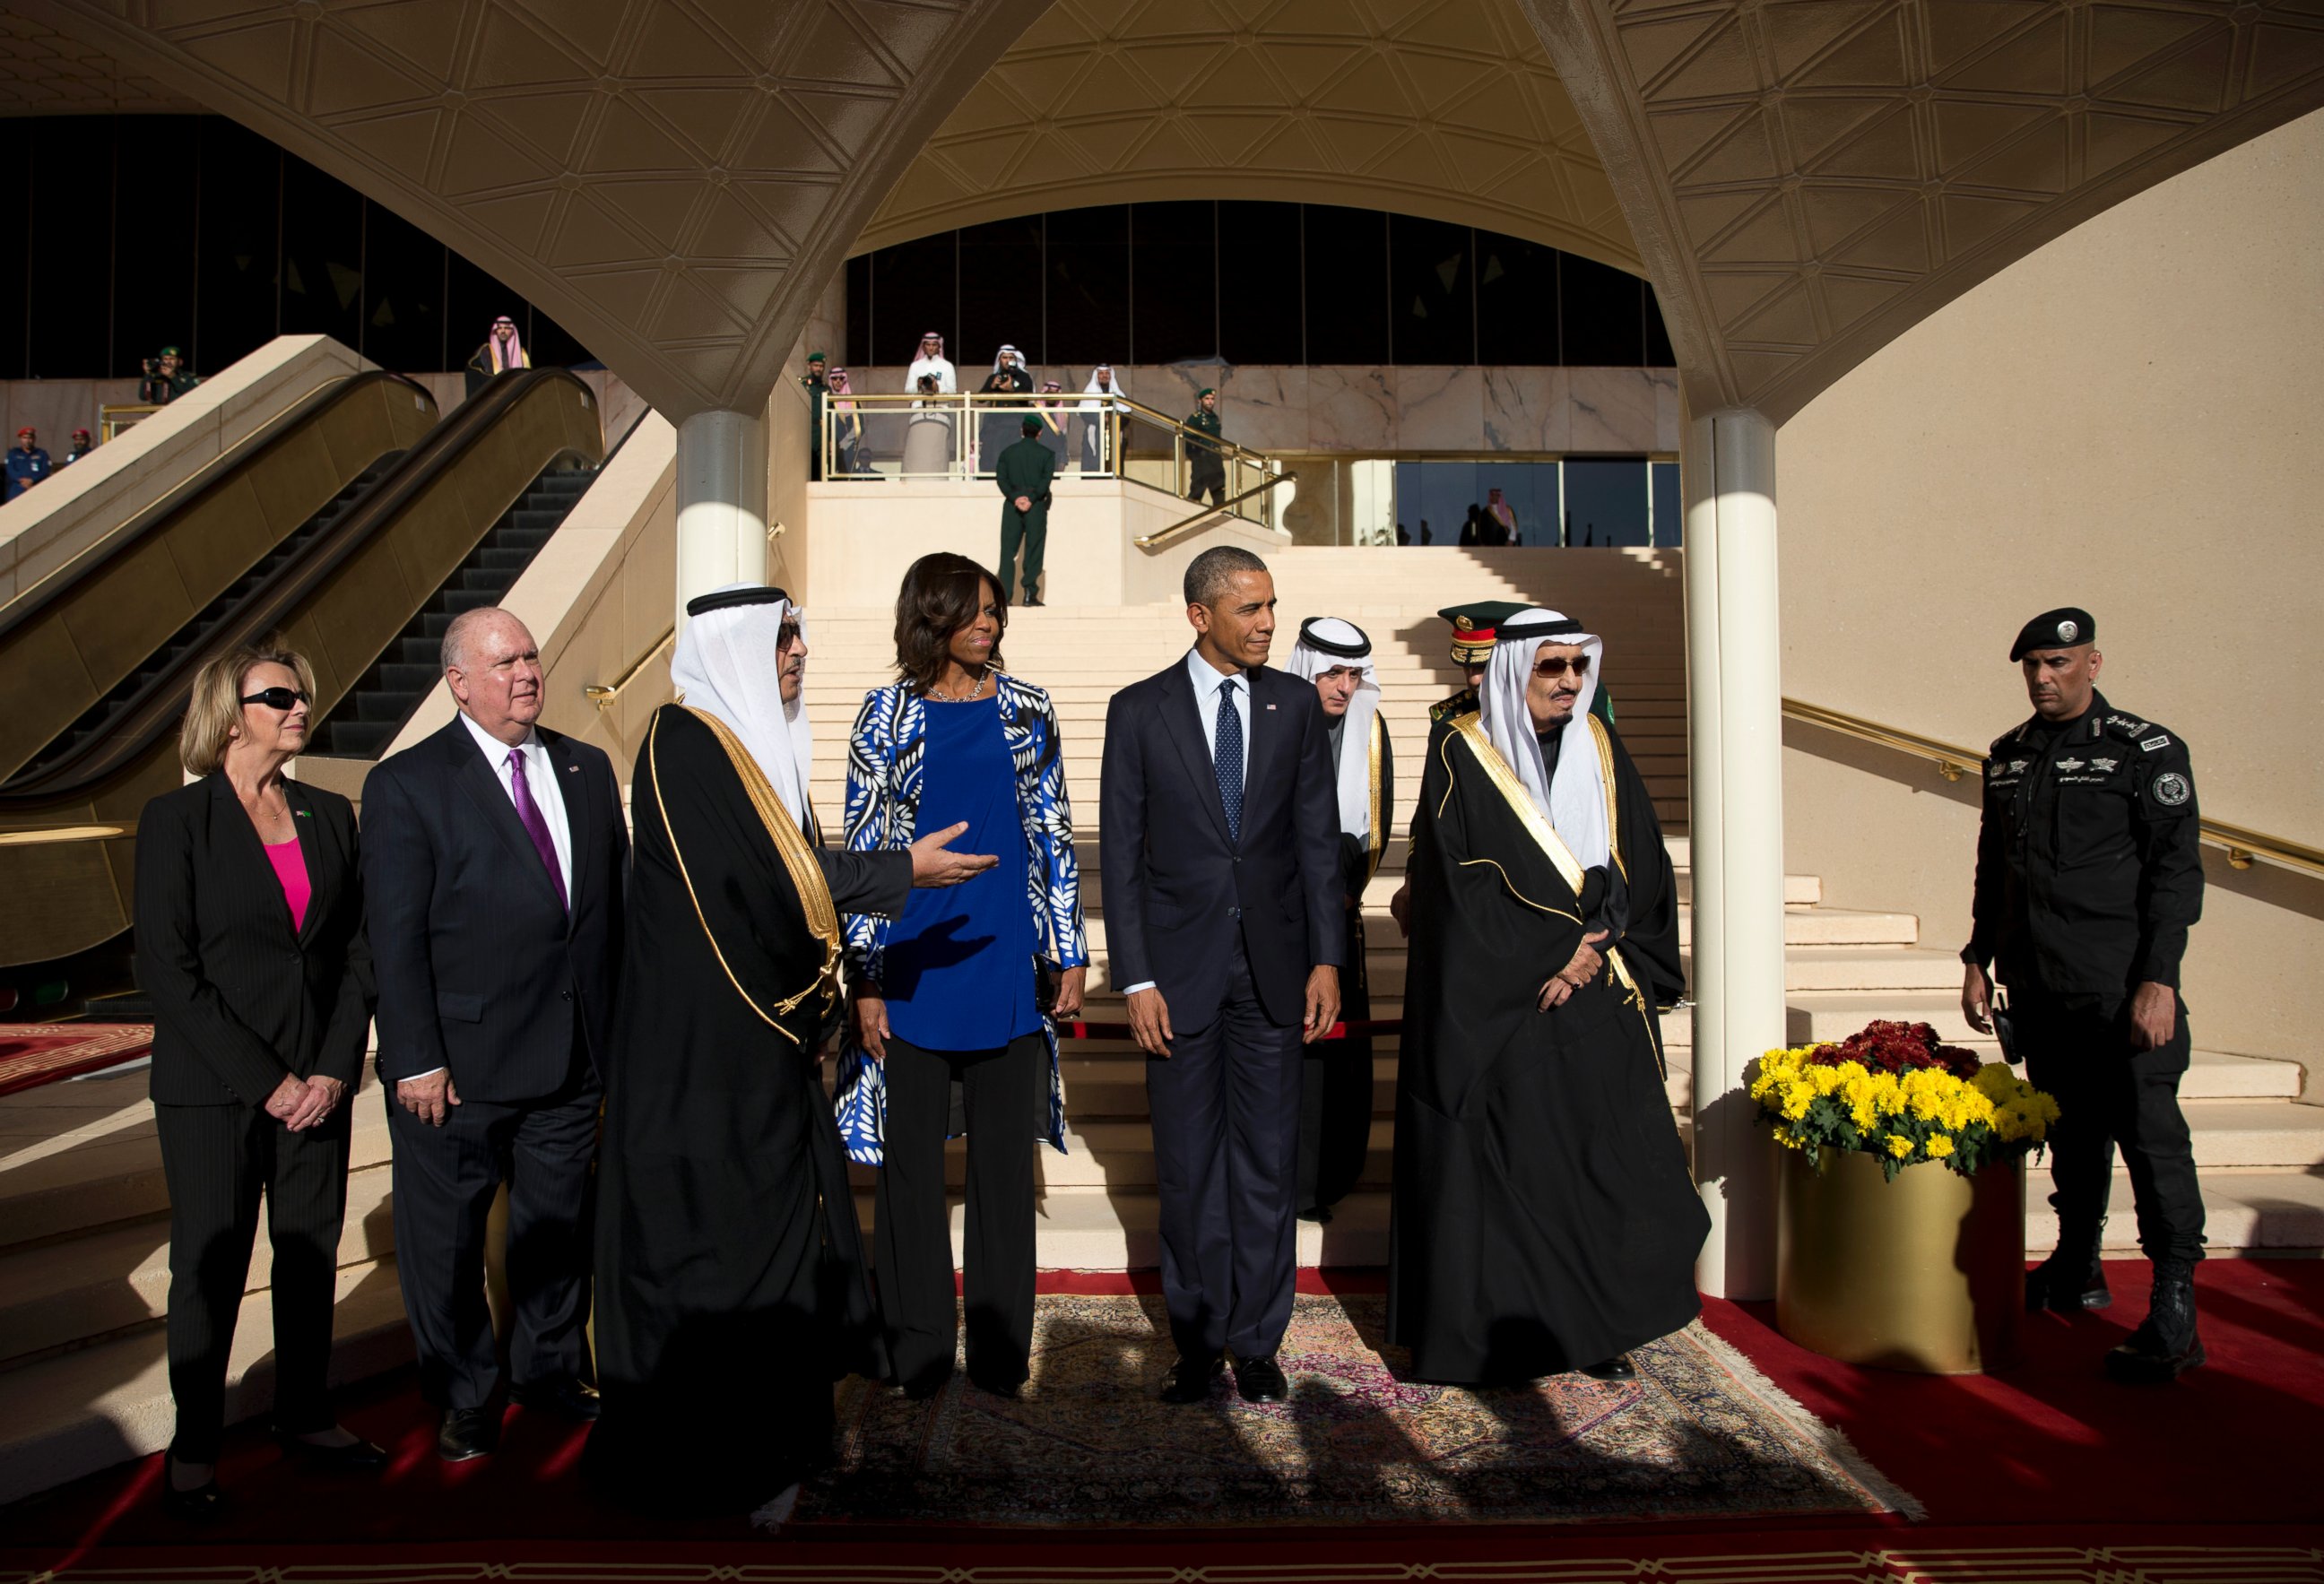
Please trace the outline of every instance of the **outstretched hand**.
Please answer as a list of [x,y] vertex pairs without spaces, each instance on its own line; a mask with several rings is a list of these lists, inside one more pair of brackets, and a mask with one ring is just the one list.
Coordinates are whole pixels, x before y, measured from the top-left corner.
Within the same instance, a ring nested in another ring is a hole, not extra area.
[[1597,944],[1608,939],[1609,932],[1601,929],[1586,935],[1567,965],[1544,984],[1540,995],[1537,1009],[1546,1011],[1561,1005],[1577,990],[1591,982],[1603,966],[1604,957],[1596,948]]
[[913,887],[923,889],[941,889],[958,885],[998,864],[997,856],[958,853],[946,851],[950,843],[959,838],[969,827],[964,821],[919,838],[910,844]]

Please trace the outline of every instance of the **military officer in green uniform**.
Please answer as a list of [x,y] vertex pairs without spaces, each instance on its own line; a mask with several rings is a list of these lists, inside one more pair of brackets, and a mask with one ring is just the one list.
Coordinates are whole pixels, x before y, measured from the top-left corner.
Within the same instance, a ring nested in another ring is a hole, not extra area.
[[[1994,741],[1987,761],[1961,1008],[1971,1027],[1998,1034],[2008,1057],[2024,1062],[2029,1081],[2056,1099],[2061,1117],[2047,1138],[2060,1232],[2055,1252],[2027,1276],[2026,1307],[2073,1312],[2112,1303],[2099,1257],[2117,1148],[2132,1187],[2140,1245],[2153,1266],[2148,1316],[2105,1360],[2108,1375],[2128,1382],[2164,1382],[2204,1363],[2192,1294],[2193,1266],[2203,1257],[2204,1205],[2178,1086],[2190,1062],[2190,1033],[2179,990],[2181,960],[2202,903],[2200,824],[2189,748],[2175,732],[2116,708],[2095,687],[2103,660],[2089,612],[2071,606],[2047,612],[2025,624],[2010,652],[2026,681],[2034,714]],[[2010,999],[1998,1008],[1987,972],[1995,969]]]
[[184,367],[182,355],[177,346],[161,347],[157,359],[145,361],[140,386],[141,400],[151,405],[164,405],[195,388],[201,379]]
[[[1186,443],[1190,476],[1189,500],[1200,501],[1208,493],[1214,507],[1224,505],[1226,479],[1222,454],[1218,446],[1190,437]],[[1196,410],[1183,420],[1185,427],[1216,442],[1222,435],[1216,388],[1206,388],[1199,393]]]
[[1038,607],[1047,520],[1057,456],[1039,438],[1045,424],[1038,415],[1027,415],[1020,423],[1023,437],[1002,450],[995,465],[995,481],[1004,499],[999,569],[1003,599],[1010,599],[1010,583],[1021,540],[1023,550],[1022,598],[1012,602],[1026,607]]
[[810,440],[809,481],[821,481],[824,476],[824,419],[830,389],[827,378],[828,361],[825,353],[818,351],[809,354],[807,364],[807,372],[799,382],[808,394],[810,404]]

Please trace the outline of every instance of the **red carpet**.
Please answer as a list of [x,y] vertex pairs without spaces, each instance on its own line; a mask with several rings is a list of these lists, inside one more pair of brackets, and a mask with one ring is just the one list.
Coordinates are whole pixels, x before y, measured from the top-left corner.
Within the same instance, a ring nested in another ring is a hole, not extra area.
[[118,1023],[71,1023],[64,1024],[0,1025],[0,1096],[125,1063],[146,1054],[154,1034],[152,1025]]
[[[198,1567],[217,1579],[256,1578],[255,1568],[299,1568],[300,1579],[469,1580],[513,1566],[521,1578],[853,1579],[873,1584],[985,1584],[1035,1576],[1050,1584],[1101,1576],[1118,1584],[1213,1579],[1412,1579],[1467,1563],[1499,1584],[1534,1579],[1981,1580],[2233,1584],[2324,1579],[2324,1262],[2216,1260],[2200,1266],[2198,1285],[2210,1364],[2170,1389],[2118,1388],[2099,1377],[2098,1358],[2142,1316],[2147,1268],[2135,1260],[2108,1266],[2118,1303],[2104,1314],[2033,1322],[2026,1362],[2000,1377],[1926,1377],[1841,1366],[1794,1349],[1773,1331],[1770,1306],[1710,1301],[1706,1322],[1803,1404],[1844,1432],[1880,1471],[1928,1505],[1926,1524],[1854,1517],[1538,1529],[1464,1524],[1231,1533],[1115,1532],[1101,1541],[1069,1533],[856,1527],[842,1539],[801,1533],[770,1541],[725,1524],[652,1524],[595,1503],[576,1475],[580,1432],[515,1409],[499,1457],[452,1469],[432,1457],[433,1421],[405,1371],[343,1394],[346,1422],[397,1453],[385,1479],[326,1478],[287,1465],[250,1429],[233,1433],[221,1475],[238,1513],[216,1529],[189,1533],[153,1510],[161,1460],[152,1457],[0,1513],[0,1573],[56,1570],[62,1579],[181,1577]],[[1046,1291],[1152,1291],[1153,1275],[1047,1274]],[[1377,1292],[1378,1272],[1301,1272],[1303,1292]]]

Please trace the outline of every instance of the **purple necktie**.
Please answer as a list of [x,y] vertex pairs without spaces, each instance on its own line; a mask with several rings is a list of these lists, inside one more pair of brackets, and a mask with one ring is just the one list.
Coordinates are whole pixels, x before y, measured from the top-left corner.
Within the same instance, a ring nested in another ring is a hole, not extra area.
[[562,907],[568,904],[554,844],[546,822],[532,797],[526,776],[524,750],[512,749],[509,757],[513,802],[520,819],[545,866]]

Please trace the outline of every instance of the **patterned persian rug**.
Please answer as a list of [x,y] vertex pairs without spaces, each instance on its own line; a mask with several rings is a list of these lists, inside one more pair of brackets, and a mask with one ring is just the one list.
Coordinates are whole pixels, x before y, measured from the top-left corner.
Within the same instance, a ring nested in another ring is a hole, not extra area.
[[1174,1357],[1160,1297],[1046,1294],[1038,1299],[1032,1378],[1015,1402],[978,1392],[959,1375],[941,1395],[923,1404],[858,1380],[842,1394],[837,1464],[802,1494],[798,1524],[863,1522],[1134,1528],[1412,1522],[1554,1523],[1828,1514],[1921,1514],[1918,1505],[1870,1468],[1837,1432],[1809,1415],[1700,1324],[1634,1352],[1639,1378],[1616,1385],[1568,1375],[1519,1388],[1473,1390],[1400,1381],[1403,1350],[1386,1348],[1383,1295],[1300,1296],[1279,1358],[1293,1385],[1287,1402],[1246,1404],[1223,1380],[1208,1405],[1166,1406],[1155,1395]]
[[0,1025],[0,1096],[134,1060],[146,1053],[153,1037],[152,1025],[120,1023],[71,1023],[50,1025]]

